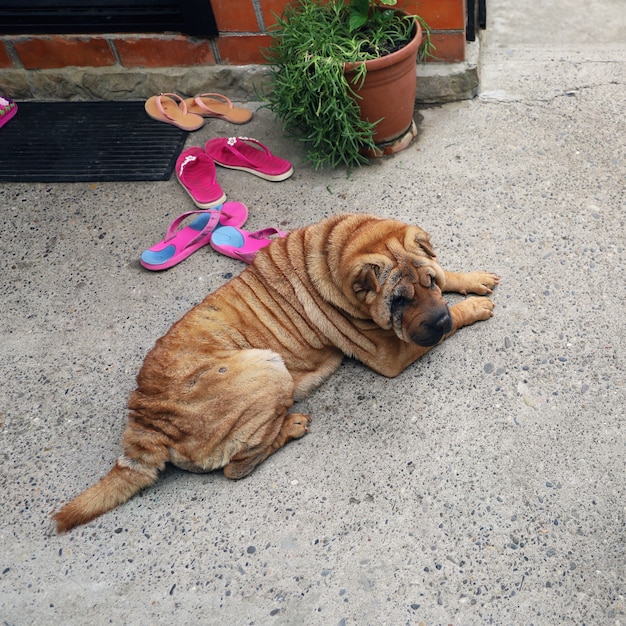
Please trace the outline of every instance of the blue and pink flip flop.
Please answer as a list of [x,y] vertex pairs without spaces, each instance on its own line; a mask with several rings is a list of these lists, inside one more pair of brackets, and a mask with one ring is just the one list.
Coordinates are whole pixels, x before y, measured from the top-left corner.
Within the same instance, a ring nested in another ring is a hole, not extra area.
[[[175,219],[170,225],[163,240],[143,252],[140,259],[141,265],[147,269],[152,271],[168,269],[178,264],[200,248],[210,243],[212,235],[223,228],[238,228],[244,224],[248,216],[248,209],[242,202],[227,202],[219,207],[207,210],[197,210],[184,213]],[[184,220],[192,216],[197,216],[189,225],[179,229]]]
[[217,251],[229,257],[243,261],[247,263],[251,263],[259,250],[269,245],[277,238],[285,237],[288,233],[276,229],[272,227],[254,232],[249,232],[233,226],[223,226],[213,231],[210,238],[210,245]]

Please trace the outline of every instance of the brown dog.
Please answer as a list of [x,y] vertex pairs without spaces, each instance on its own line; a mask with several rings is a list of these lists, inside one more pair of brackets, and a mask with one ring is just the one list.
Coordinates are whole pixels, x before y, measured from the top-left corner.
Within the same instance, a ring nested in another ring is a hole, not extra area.
[[307,395],[338,368],[344,356],[355,357],[383,376],[393,377],[459,328],[493,316],[493,302],[485,297],[471,297],[448,308],[441,291],[488,295],[500,279],[491,272],[451,273],[440,268],[426,232],[417,227],[365,215],[340,215],[295,231],[258,253],[254,263],[191,310],[162,337],[147,356],[137,378],[137,388],[129,397],[129,420],[122,439],[123,453],[109,473],[57,512],[54,518],[59,533],[90,521],[117,506],[156,481],[167,461],[187,470],[204,472],[222,468],[227,478],[242,478],[287,442],[308,432],[309,416],[288,412],[294,401]]

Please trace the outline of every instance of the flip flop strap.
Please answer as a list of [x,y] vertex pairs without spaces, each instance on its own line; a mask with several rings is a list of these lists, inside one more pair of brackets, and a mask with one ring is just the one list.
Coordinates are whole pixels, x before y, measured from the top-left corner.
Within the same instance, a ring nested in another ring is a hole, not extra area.
[[225,96],[221,94],[215,93],[204,93],[200,94],[194,98],[194,102],[201,108],[206,111],[213,113],[214,111],[209,106],[205,105],[202,99],[204,97],[214,97],[220,99],[222,99],[229,109],[233,109],[232,102]]
[[264,239],[268,238],[273,235],[280,235],[282,238],[286,234],[273,227],[269,227],[249,234],[249,238],[260,239]]
[[[282,238],[288,234],[273,227],[269,227],[258,231],[249,233],[248,237],[252,239],[266,239],[272,235],[278,235]],[[242,252],[236,249],[232,251],[242,260],[247,263],[251,263],[254,259],[258,250],[256,250],[249,252]]]
[[176,234],[181,223],[189,216],[193,215],[210,213],[210,217],[205,226],[202,230],[197,233],[199,234],[189,242],[186,247],[196,242],[201,238],[212,232],[218,224],[221,216],[221,207],[220,209],[200,210],[189,211],[178,216],[170,225],[166,233],[164,240],[166,242],[172,239]]
[[267,147],[257,140],[252,138],[244,137],[229,137],[226,142],[226,146],[230,151],[234,153],[240,158],[251,165],[256,166],[254,162],[248,159],[245,155],[240,152],[236,145],[238,141],[253,143],[257,145],[265,152],[266,156],[271,157],[272,155],[270,151]]
[[180,165],[178,171],[178,176],[181,177],[183,176],[185,168],[190,167],[192,163],[197,163],[202,160],[206,161],[211,159],[208,155],[202,154],[188,154],[183,160]]
[[160,113],[170,120],[175,119],[169,115],[166,111],[162,105],[162,97],[165,96],[176,98],[180,101],[181,105],[177,105],[182,111],[187,116],[188,111],[185,103],[183,99],[178,95],[174,93],[161,93],[156,97],[156,101],[157,107]]

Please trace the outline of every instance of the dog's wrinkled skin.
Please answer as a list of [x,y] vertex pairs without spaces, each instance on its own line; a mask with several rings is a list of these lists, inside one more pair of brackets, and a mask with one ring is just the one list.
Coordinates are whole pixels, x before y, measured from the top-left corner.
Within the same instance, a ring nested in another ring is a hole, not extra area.
[[63,507],[54,517],[59,533],[90,521],[154,483],[167,461],[190,471],[207,471],[222,468],[228,478],[242,478],[287,442],[306,434],[310,420],[306,414],[288,412],[294,401],[303,398],[338,368],[344,356],[354,357],[380,374],[392,378],[459,328],[491,317],[494,305],[488,297],[470,297],[448,308],[441,291],[489,295],[499,278],[488,272],[452,273],[440,268],[426,232],[417,227],[365,215],[339,215],[291,233],[260,252],[253,264],[186,314],[156,344],[146,358],[129,401],[129,420],[122,440],[123,454],[105,477]]

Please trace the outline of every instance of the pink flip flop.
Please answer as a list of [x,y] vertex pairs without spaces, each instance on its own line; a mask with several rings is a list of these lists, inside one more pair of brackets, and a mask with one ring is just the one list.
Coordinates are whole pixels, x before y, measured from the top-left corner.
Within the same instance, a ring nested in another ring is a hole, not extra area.
[[[197,130],[204,125],[204,119],[200,116],[188,112],[184,100],[176,94],[170,93],[164,93],[150,97],[145,103],[144,107],[148,115],[152,118],[156,120],[172,124],[184,130],[189,131]],[[180,102],[180,107],[176,101],[171,98],[174,98]]]
[[216,181],[216,168],[212,158],[210,157],[199,147],[190,147],[182,152],[176,162],[176,177],[198,207],[204,209],[211,208],[223,203],[227,197],[220,186]]
[[244,124],[250,121],[253,116],[253,112],[247,109],[239,107],[235,107],[232,103],[226,96],[216,93],[204,93],[185,100],[188,111],[203,117],[212,117],[219,118],[234,124]]
[[210,242],[211,246],[217,251],[229,257],[243,261],[247,263],[251,263],[259,250],[267,246],[277,238],[272,236],[285,237],[288,233],[272,228],[268,228],[254,232],[249,232],[236,227],[228,226],[217,228],[211,235]]
[[[155,271],[167,269],[181,262],[198,249],[210,243],[211,234],[222,228],[231,228],[243,226],[248,216],[248,208],[241,202],[227,202],[220,208],[204,211],[198,210],[187,212],[179,216],[171,223],[163,240],[142,253],[140,260],[141,265],[147,269]],[[190,225],[178,230],[182,222],[193,214],[197,216]]]
[[0,128],[16,115],[18,109],[17,105],[14,101],[9,98],[4,97],[0,95]]
[[205,145],[205,151],[219,165],[227,168],[245,171],[258,176],[266,180],[275,182],[285,180],[293,174],[293,168],[290,162],[272,154],[268,148],[255,139],[244,137],[231,137],[229,138],[218,138],[210,139]]

